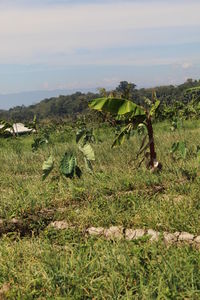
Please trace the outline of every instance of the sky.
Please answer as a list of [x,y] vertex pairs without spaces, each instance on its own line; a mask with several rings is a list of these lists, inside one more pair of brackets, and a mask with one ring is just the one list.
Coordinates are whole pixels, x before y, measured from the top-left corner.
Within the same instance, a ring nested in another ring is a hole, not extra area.
[[16,93],[26,91],[66,89],[92,89],[100,87],[113,88],[122,80],[133,82],[139,87],[182,83],[188,78],[200,79],[200,20],[199,16],[200,6],[200,0],[0,0],[0,94]]

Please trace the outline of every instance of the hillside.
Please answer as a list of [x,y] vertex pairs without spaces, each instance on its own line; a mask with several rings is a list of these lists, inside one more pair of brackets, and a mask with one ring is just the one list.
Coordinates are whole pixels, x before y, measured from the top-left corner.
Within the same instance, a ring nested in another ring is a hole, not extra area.
[[9,111],[0,111],[0,119],[12,119],[18,121],[24,121],[31,120],[36,114],[39,119],[59,117],[63,117],[75,115],[79,113],[85,113],[88,107],[88,102],[99,95],[93,93],[89,93],[85,94],[80,92],[77,92],[71,95],[61,95],[58,97],[54,97],[42,100],[42,101],[34,105],[27,106],[18,106],[8,110]]
[[[36,104],[28,106],[17,106],[13,108],[6,111],[0,109],[0,119],[11,119],[18,122],[27,121],[32,119],[35,114],[39,119],[54,118],[73,117],[79,114],[83,114],[87,113],[88,109],[88,102],[93,99],[99,97],[99,94],[95,93],[88,92],[88,93],[77,92],[70,95],[62,95],[55,97],[47,98]],[[166,86],[159,86],[153,88],[156,91],[158,99],[162,102],[160,103],[171,104],[177,101],[187,103],[189,100],[185,94],[186,89],[200,85],[200,80],[195,80],[189,79],[184,83],[177,86],[170,85]],[[142,104],[144,97],[151,97],[152,88],[147,88],[136,89],[135,83],[129,86],[129,96],[134,102]],[[128,88],[128,82],[122,81],[119,85],[113,92],[122,92]]]

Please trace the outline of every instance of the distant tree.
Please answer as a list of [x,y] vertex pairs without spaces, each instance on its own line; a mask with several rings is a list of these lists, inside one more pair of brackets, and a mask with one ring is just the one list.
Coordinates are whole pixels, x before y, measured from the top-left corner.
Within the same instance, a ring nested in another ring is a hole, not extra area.
[[136,87],[137,86],[133,83],[129,83],[126,81],[121,81],[117,88],[116,89],[117,92],[125,97],[125,98],[130,99],[132,98],[132,95]]

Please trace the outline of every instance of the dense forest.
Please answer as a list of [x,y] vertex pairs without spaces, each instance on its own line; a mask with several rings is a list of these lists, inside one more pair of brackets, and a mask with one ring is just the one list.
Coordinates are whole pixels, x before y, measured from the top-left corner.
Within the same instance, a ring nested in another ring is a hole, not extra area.
[[[95,98],[107,93],[104,89],[100,89],[98,93],[89,93],[85,94],[80,92],[77,92],[71,95],[59,95],[61,96],[42,100],[40,103],[26,107],[24,106],[18,106],[13,108],[6,111],[0,110],[0,119],[4,119],[16,121],[20,122],[25,121],[30,121],[36,114],[39,120],[45,119],[72,118],[76,118],[80,114],[87,114],[88,110],[88,102]],[[171,85],[154,87],[153,89],[156,93],[158,98],[161,102],[161,107],[165,106],[169,107],[175,105],[178,109],[192,100],[191,95],[185,93],[186,90],[200,85],[200,80],[189,79],[184,83],[177,86]],[[122,81],[115,90],[111,91],[113,94],[122,92],[123,95],[127,90],[128,94],[127,97],[136,103],[143,104],[145,98],[151,98],[152,88],[147,88],[137,89],[134,83],[129,84],[127,81]]]

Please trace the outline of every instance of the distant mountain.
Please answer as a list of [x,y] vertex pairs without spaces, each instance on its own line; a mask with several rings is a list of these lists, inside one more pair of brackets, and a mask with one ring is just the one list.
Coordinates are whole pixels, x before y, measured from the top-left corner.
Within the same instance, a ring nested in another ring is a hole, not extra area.
[[[42,100],[48,98],[57,97],[60,95],[67,95],[75,93],[77,89],[62,90],[58,89],[58,90],[47,91],[47,90],[34,91],[30,91],[17,93],[4,94],[0,94],[0,110],[7,110],[13,107],[25,105],[26,106],[32,105],[38,103]],[[84,93],[89,91],[88,89],[80,89],[80,92],[84,92]],[[96,91],[95,90],[95,89],[90,89],[90,91]]]

